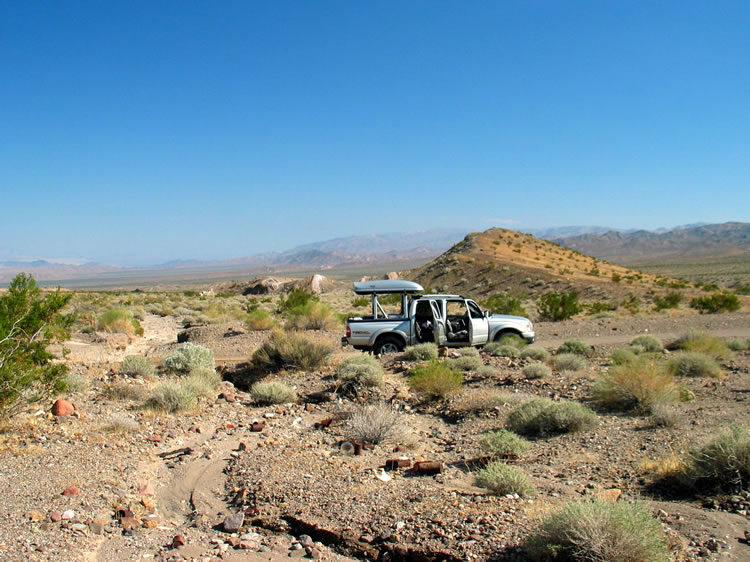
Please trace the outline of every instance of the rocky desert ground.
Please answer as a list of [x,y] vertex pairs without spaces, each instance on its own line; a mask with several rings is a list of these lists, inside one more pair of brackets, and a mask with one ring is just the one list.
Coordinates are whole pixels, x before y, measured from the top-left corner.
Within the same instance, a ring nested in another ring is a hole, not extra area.
[[[544,517],[569,501],[594,498],[622,502],[642,500],[662,527],[673,559],[750,560],[749,494],[686,494],[658,482],[659,470],[722,428],[747,421],[750,392],[750,353],[743,349],[722,360],[719,377],[679,377],[682,390],[691,397],[672,406],[668,423],[655,423],[651,416],[605,410],[592,403],[592,387],[611,367],[611,353],[647,333],[668,344],[694,328],[726,340],[746,341],[750,336],[750,313],[706,315],[671,313],[630,317],[584,317],[562,322],[536,322],[538,346],[554,353],[564,341],[577,337],[594,347],[584,367],[571,371],[554,368],[546,377],[528,378],[523,370],[532,360],[479,353],[479,362],[465,371],[461,393],[429,402],[408,386],[408,373],[418,364],[399,354],[380,358],[385,384],[357,394],[343,392],[336,378],[337,364],[360,352],[340,347],[341,329],[304,332],[336,349],[324,367],[261,374],[247,365],[255,349],[269,338],[270,331],[250,331],[242,321],[221,322],[184,329],[173,316],[142,315],[142,337],[83,330],[57,350],[76,382],[60,404],[42,403],[5,423],[0,434],[0,471],[2,475],[0,556],[9,560],[278,560],[301,557],[331,560],[528,560],[524,542]],[[503,428],[510,411],[532,397],[578,401],[595,409],[599,426],[579,432],[530,438],[529,452],[509,461],[527,474],[535,490],[532,494],[495,494],[476,484],[475,475],[487,460],[479,442],[486,432]],[[133,354],[147,357],[154,366],[179,347],[178,339],[212,349],[224,381],[187,413],[166,414],[142,408],[145,395],[161,376],[129,377],[120,373],[120,361]],[[363,403],[387,403],[398,418],[398,437],[351,452],[348,414]],[[296,390],[298,401],[261,407],[250,398],[249,385],[260,379],[284,382]]]

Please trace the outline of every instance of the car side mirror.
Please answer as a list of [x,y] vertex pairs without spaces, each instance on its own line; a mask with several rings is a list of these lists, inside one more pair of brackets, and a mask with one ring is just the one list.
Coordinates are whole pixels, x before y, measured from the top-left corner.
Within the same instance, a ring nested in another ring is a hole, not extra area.
[[491,312],[487,310],[484,311],[484,316],[485,318],[489,318],[491,316]]

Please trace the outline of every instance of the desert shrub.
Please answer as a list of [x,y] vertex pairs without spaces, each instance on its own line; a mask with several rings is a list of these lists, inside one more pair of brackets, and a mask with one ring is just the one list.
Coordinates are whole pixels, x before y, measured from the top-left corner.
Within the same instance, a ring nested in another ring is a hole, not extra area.
[[451,411],[458,414],[469,414],[487,411],[509,404],[517,402],[520,395],[507,392],[476,388],[464,392],[451,403]]
[[707,443],[701,447],[690,451],[679,476],[684,483],[693,488],[704,491],[722,491],[730,493],[737,493],[743,490],[747,490],[750,482],[750,430],[739,426],[733,426],[718,433]]
[[530,346],[525,348],[521,351],[520,356],[523,359],[531,359],[541,361],[547,361],[549,358],[549,353],[546,349],[539,347]]
[[182,384],[172,381],[166,381],[156,385],[152,390],[144,405],[145,408],[154,411],[170,413],[178,413],[190,410],[196,406],[196,395],[188,388]]
[[568,319],[580,312],[581,308],[579,301],[578,293],[575,291],[564,293],[560,293],[552,291],[544,294],[539,299],[537,303],[537,311],[544,320],[559,321]]
[[282,404],[297,401],[297,394],[295,390],[282,382],[274,381],[268,382],[258,382],[253,385],[250,390],[250,397],[256,403],[261,405]]
[[475,371],[479,369],[484,365],[480,357],[469,355],[471,356],[463,356],[453,359],[448,362],[453,369],[461,371]]
[[588,364],[585,358],[579,355],[571,353],[564,353],[556,356],[553,359],[553,364],[556,369],[560,371],[579,371],[587,368]]
[[584,357],[588,357],[593,353],[592,347],[579,339],[572,339],[564,342],[557,350],[556,354],[576,354]]
[[134,419],[122,414],[113,414],[103,426],[104,431],[117,434],[123,434],[130,433],[137,430],[139,426],[138,422]]
[[131,377],[148,377],[154,375],[155,369],[150,360],[145,357],[138,355],[125,356],[121,362],[119,370],[119,374]]
[[503,344],[499,342],[492,342],[487,344],[484,348],[485,351],[492,356],[497,357],[508,357],[513,358],[520,357],[520,350],[513,345]]
[[677,391],[672,375],[666,372],[663,364],[643,359],[637,359],[612,368],[597,381],[593,387],[594,400],[602,407],[610,410],[636,411],[640,413],[650,413],[656,405],[664,404],[675,401],[677,397]]
[[741,305],[737,295],[731,293],[721,292],[716,292],[709,296],[697,297],[692,299],[690,303],[690,307],[698,310],[702,313],[707,313],[733,312],[740,309]]
[[545,518],[536,532],[530,536],[525,545],[527,553],[535,560],[562,560],[624,562],[665,562],[672,559],[664,532],[660,523],[651,515],[646,507],[639,503],[618,502],[613,504],[598,500],[591,502],[576,502],[565,505],[562,510]]
[[287,326],[295,329],[306,330],[330,330],[335,328],[340,325],[341,321],[339,317],[330,306],[316,301],[311,301],[306,304],[295,307],[288,311],[287,315],[288,317]]
[[506,422],[507,429],[522,435],[544,436],[554,434],[582,431],[594,428],[598,425],[598,419],[595,413],[591,410],[578,403],[566,401],[555,402],[545,398],[535,398],[515,408],[510,414]]
[[103,388],[103,394],[107,399],[114,400],[144,401],[147,391],[143,386],[118,381],[109,383]]
[[600,315],[612,312],[612,311],[616,310],[616,306],[604,301],[594,301],[596,302],[587,303],[584,305],[587,313],[591,315]]
[[481,437],[479,443],[482,450],[486,455],[499,459],[514,459],[522,456],[527,453],[531,446],[530,442],[510,431],[503,429],[498,431],[488,432]]
[[430,361],[429,363],[417,367],[412,370],[409,380],[409,384],[411,388],[431,399],[441,399],[460,391],[463,381],[463,375],[455,369],[448,363],[441,363],[437,361]]
[[679,305],[683,298],[683,294],[677,291],[672,291],[663,296],[656,296],[654,299],[654,311],[661,311],[667,309],[675,309],[679,307]]
[[316,342],[300,334],[276,330],[271,335],[254,353],[252,359],[254,364],[259,367],[270,370],[288,369],[311,370],[318,368],[324,364],[334,350],[327,344]]
[[73,394],[83,392],[89,388],[89,383],[87,379],[81,375],[77,374],[69,374],[65,377],[66,391],[67,394]]
[[382,386],[383,382],[383,370],[379,361],[371,355],[362,353],[348,357],[340,363],[337,369],[337,375],[343,386],[355,389]]
[[491,296],[482,303],[484,307],[494,313],[527,317],[528,315],[522,304],[520,296],[513,295],[509,293],[504,292]]
[[619,348],[614,351],[610,357],[609,362],[613,365],[621,365],[636,361],[638,357],[637,358],[637,354],[630,349]]
[[365,296],[356,296],[352,301],[351,305],[356,308],[360,308],[369,306],[371,304],[371,300]]
[[211,350],[203,346],[187,342],[174,352],[165,358],[163,362],[164,370],[170,374],[185,375],[194,370],[201,368],[215,369],[215,359]]
[[475,477],[477,485],[488,489],[498,495],[517,494],[520,496],[526,497],[534,495],[535,491],[534,487],[526,474],[519,469],[502,462],[496,462],[489,464],[476,473]]
[[696,331],[691,331],[670,345],[670,349],[677,349],[690,352],[702,353],[713,357],[718,360],[723,360],[731,358],[732,352],[724,341],[708,334],[704,332]]
[[61,311],[71,299],[71,294],[64,294],[59,290],[42,295],[32,276],[19,273],[10,283],[6,292],[0,294],[0,417],[11,416],[32,402],[48,398],[54,394],[65,391],[67,368],[64,364],[50,361],[55,357],[46,349],[53,340],[63,340],[67,338],[74,320],[74,316],[62,314]]
[[304,289],[299,288],[291,290],[286,296],[282,295],[279,299],[278,304],[278,312],[283,313],[287,313],[296,308],[303,307],[309,303],[319,301],[318,297]]
[[727,347],[732,351],[744,351],[750,349],[750,340],[744,340],[734,339],[727,342]]
[[407,360],[415,361],[436,360],[438,357],[438,348],[436,344],[432,343],[423,343],[407,347],[404,353]]
[[480,353],[478,349],[472,346],[467,346],[469,347],[464,347],[454,350],[459,353],[461,357],[480,357]]
[[651,406],[649,421],[653,427],[673,427],[677,425],[682,421],[682,417],[679,411],[672,405],[662,403],[658,403]]
[[522,373],[527,379],[539,379],[544,378],[551,375],[552,371],[550,367],[543,363],[534,363],[527,365],[523,368]]
[[497,373],[497,368],[490,365],[484,365],[475,371],[476,376],[480,378],[489,378],[495,376]]
[[508,345],[513,346],[519,349],[522,349],[528,345],[526,341],[517,333],[503,333],[499,338],[495,340],[495,342],[504,345]]
[[640,355],[646,351],[645,348],[639,345],[630,345],[627,349],[636,355]]
[[659,352],[663,350],[663,345],[661,341],[656,337],[651,335],[644,335],[646,334],[637,336],[631,341],[631,345],[636,345],[640,346],[647,352]]
[[389,405],[385,403],[379,403],[359,406],[353,411],[346,424],[345,431],[347,437],[355,441],[376,444],[400,440],[405,430],[401,415]]
[[191,371],[182,383],[197,397],[201,397],[210,398],[215,396],[217,388],[222,379],[220,375],[213,369],[202,367]]
[[667,363],[667,368],[670,373],[676,376],[703,377],[717,377],[721,375],[721,370],[717,362],[709,356],[701,353],[691,352],[683,352],[674,355]]
[[276,327],[277,323],[273,316],[268,311],[261,309],[255,309],[247,315],[245,323],[249,331],[259,331],[270,330]]
[[115,333],[124,333],[130,335],[135,335],[142,336],[144,333],[139,321],[134,317],[130,311],[124,308],[116,308],[108,311],[99,316],[97,323],[97,330]]

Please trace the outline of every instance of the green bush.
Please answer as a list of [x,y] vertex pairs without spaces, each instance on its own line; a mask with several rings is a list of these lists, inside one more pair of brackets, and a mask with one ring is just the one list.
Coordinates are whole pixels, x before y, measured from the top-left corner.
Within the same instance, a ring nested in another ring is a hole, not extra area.
[[368,297],[364,296],[357,296],[359,297],[355,297],[352,301],[352,306],[356,308],[360,308],[369,306],[371,304],[371,300]]
[[151,392],[144,406],[148,409],[159,412],[174,413],[182,412],[193,409],[196,405],[196,396],[190,389],[179,383],[171,381],[167,381],[158,384]]
[[261,331],[270,330],[276,327],[277,323],[273,316],[267,311],[263,309],[255,309],[247,315],[245,323],[249,331]]
[[545,294],[540,297],[537,303],[537,311],[543,319],[553,321],[560,321],[568,319],[579,313],[581,308],[577,291],[573,291],[565,293],[560,293],[552,291]]
[[621,365],[636,361],[638,359],[637,354],[630,349],[625,349],[621,348],[614,351],[610,357],[609,362],[613,365]]
[[340,325],[341,321],[339,317],[330,306],[316,301],[311,301],[304,305],[297,306],[288,312],[288,319],[287,326],[297,329],[304,330],[330,330],[334,329]]
[[520,350],[516,347],[512,345],[503,344],[499,342],[489,342],[483,349],[490,355],[494,357],[508,357],[513,358],[520,357]]
[[535,398],[515,408],[510,414],[506,422],[507,429],[522,435],[542,436],[556,434],[589,430],[598,425],[598,418],[594,412],[578,403],[566,401],[555,402],[545,398]]
[[203,346],[187,342],[173,353],[166,357],[163,362],[164,369],[167,373],[179,375],[186,375],[190,372],[200,368],[215,369],[216,366],[213,352],[209,349]]
[[672,291],[663,296],[656,296],[654,299],[654,311],[661,311],[667,309],[677,309],[683,298],[683,294],[677,291]]
[[489,489],[495,494],[499,495],[516,494],[523,497],[533,496],[535,492],[534,487],[525,473],[519,469],[502,462],[496,462],[490,464],[478,471],[475,477],[477,485]]
[[519,458],[528,452],[531,446],[530,442],[515,434],[507,430],[503,429],[498,431],[488,432],[482,436],[479,443],[482,450],[488,456],[498,459],[512,459]]
[[750,340],[744,340],[734,339],[727,342],[728,348],[733,351],[744,351],[750,349]]
[[551,375],[552,371],[550,367],[543,363],[533,363],[528,365],[523,368],[522,373],[527,379],[539,379],[544,378]]
[[266,370],[294,369],[299,370],[314,370],[324,365],[333,350],[328,344],[315,342],[300,334],[276,330],[271,335],[253,354],[252,360],[255,365]]
[[153,376],[156,370],[150,360],[145,357],[138,355],[131,355],[125,357],[120,364],[119,373],[126,376],[133,377],[146,377]]
[[367,354],[361,353],[348,357],[339,364],[337,371],[338,379],[342,382],[342,386],[355,391],[361,388],[368,388],[382,386],[383,382],[383,370],[379,361],[374,356]]
[[289,292],[286,297],[282,295],[279,299],[278,304],[278,312],[283,313],[287,313],[296,308],[307,305],[309,303],[319,301],[318,297],[305,289],[297,288]]
[[468,346],[453,350],[459,353],[461,357],[473,357],[480,358],[480,353],[477,348],[472,346]]
[[545,518],[536,532],[530,536],[525,545],[527,553],[535,560],[559,560],[625,562],[666,562],[672,559],[667,540],[661,525],[649,512],[647,508],[639,503],[618,502],[613,504],[596,500],[592,502],[576,502],[565,505],[563,509]]
[[695,352],[682,352],[673,356],[667,363],[667,368],[670,373],[676,376],[703,377],[717,377],[721,375],[721,369],[717,362],[710,356]]
[[723,292],[716,292],[709,296],[697,297],[692,299],[690,303],[690,307],[699,310],[701,314],[708,313],[733,312],[739,310],[741,306],[739,299],[735,294]]
[[697,331],[692,331],[680,338],[669,347],[672,349],[677,349],[690,352],[702,353],[710,356],[718,360],[725,360],[732,357],[732,352],[724,341],[720,339],[703,332]]
[[115,333],[124,333],[130,335],[135,335],[142,336],[144,332],[139,322],[130,311],[124,308],[116,308],[108,311],[99,316],[97,324],[97,330]]
[[423,343],[412,346],[406,348],[404,353],[407,360],[414,361],[436,360],[438,357],[438,346],[433,343]]
[[55,358],[47,349],[50,343],[67,339],[75,317],[60,313],[71,299],[71,294],[64,294],[59,290],[42,295],[32,276],[19,273],[11,282],[6,292],[0,295],[0,417],[12,416],[30,403],[47,398],[66,389],[67,365],[51,361]]
[[592,356],[593,351],[592,347],[579,339],[571,339],[564,342],[557,350],[556,354],[574,354],[586,357]]
[[182,384],[197,397],[211,398],[215,396],[218,386],[222,379],[220,375],[213,369],[203,367],[193,370],[183,379]]
[[571,353],[564,353],[556,356],[553,359],[553,364],[556,369],[560,371],[579,371],[587,368],[588,364],[585,358],[579,355]]
[[549,360],[549,353],[546,349],[539,347],[530,346],[525,348],[521,352],[520,357],[523,359],[531,359],[539,361],[545,361]]
[[514,315],[517,316],[527,317],[528,315],[522,304],[521,296],[516,296],[505,292],[491,296],[482,303],[485,308],[496,314]]
[[480,357],[470,355],[452,359],[448,362],[453,369],[461,371],[476,371],[484,365]]
[[276,381],[270,382],[258,382],[253,385],[250,390],[250,396],[251,400],[258,404],[263,405],[282,404],[297,401],[297,394],[295,390],[284,383]]
[[456,371],[449,363],[442,363],[433,360],[426,364],[412,369],[409,384],[415,391],[424,395],[431,399],[441,399],[460,391],[463,381],[463,377],[461,373]]
[[689,486],[702,491],[721,491],[729,493],[737,493],[747,489],[750,481],[750,432],[746,429],[736,425],[717,434],[713,439],[703,446],[690,452],[680,475],[682,481]]
[[597,381],[593,388],[594,399],[601,407],[612,410],[633,411],[641,413],[651,413],[656,406],[662,405],[675,401],[679,395],[673,380],[673,376],[665,371],[663,364],[643,359],[639,359],[613,367]]
[[631,345],[641,346],[644,351],[651,352],[659,352],[663,350],[663,345],[661,341],[653,335],[644,335],[637,336],[631,341]]

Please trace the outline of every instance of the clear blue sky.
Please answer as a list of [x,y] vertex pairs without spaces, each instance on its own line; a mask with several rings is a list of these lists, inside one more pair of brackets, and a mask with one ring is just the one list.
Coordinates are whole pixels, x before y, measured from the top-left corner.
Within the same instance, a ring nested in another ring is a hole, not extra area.
[[750,2],[628,1],[403,2],[304,1],[300,2],[32,1],[0,0],[0,258],[81,256],[109,263],[146,263],[178,258],[221,258],[251,254],[339,236],[444,226],[532,228],[579,224],[651,228],[695,222],[750,221]]

